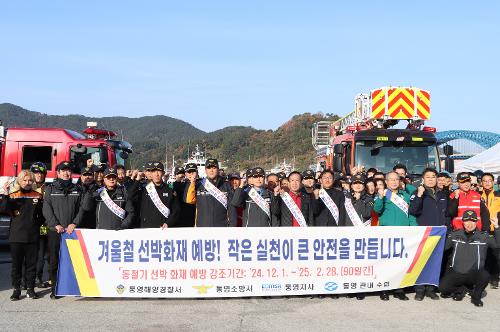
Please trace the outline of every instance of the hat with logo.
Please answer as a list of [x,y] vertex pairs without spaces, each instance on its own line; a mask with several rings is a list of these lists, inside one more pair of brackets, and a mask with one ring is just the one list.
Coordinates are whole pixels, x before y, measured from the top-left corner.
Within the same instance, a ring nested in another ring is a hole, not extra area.
[[305,170],[302,174],[303,179],[315,179],[315,175],[313,171],[311,170]]
[[279,172],[275,175],[277,175],[279,180],[281,181],[283,179],[287,178],[286,173],[284,172]]
[[174,169],[174,173],[175,175],[180,174],[184,174],[185,172],[185,171],[184,167],[175,167]]
[[112,167],[111,167],[104,169],[104,174],[103,174],[105,178],[110,176],[114,176],[117,177],[117,172],[116,168]]
[[350,183],[353,184],[358,183],[365,184],[366,178],[361,174],[357,174],[353,176],[352,176],[350,180]]
[[93,175],[94,173],[93,168],[91,167],[84,167],[81,171],[81,175]]
[[148,169],[151,171],[157,170],[164,171],[164,167],[162,163],[158,161],[156,161],[148,163],[149,165]]
[[210,158],[212,159],[207,159],[205,163],[205,167],[217,167],[218,169],[219,165],[217,159]]
[[247,178],[255,176],[254,175],[254,169],[250,168],[248,169],[247,169],[245,174]]
[[253,176],[256,177],[265,177],[265,171],[264,169],[260,167],[257,167],[253,169]]
[[56,170],[58,171],[65,170],[67,169],[72,170],[73,166],[70,161],[63,161],[56,166]]
[[186,164],[184,168],[186,172],[195,171],[199,170],[198,169],[196,164],[194,163],[189,163],[187,164]]
[[467,172],[460,172],[457,176],[457,181],[460,183],[469,182],[471,181],[471,177],[469,173]]
[[478,221],[478,217],[476,212],[472,210],[467,210],[463,212],[462,220],[463,222],[470,221],[476,222]]

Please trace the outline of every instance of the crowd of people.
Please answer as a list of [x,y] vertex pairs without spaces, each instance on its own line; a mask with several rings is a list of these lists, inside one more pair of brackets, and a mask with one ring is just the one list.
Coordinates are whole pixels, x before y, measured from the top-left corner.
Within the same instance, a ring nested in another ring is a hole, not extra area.
[[[500,237],[498,233],[498,219],[500,215],[500,191],[494,191],[495,180],[493,174],[458,173],[455,184],[448,173],[429,168],[424,170],[418,183],[412,181],[404,165],[395,165],[393,170],[385,174],[374,168],[354,167],[347,177],[329,170],[268,174],[259,166],[242,173],[224,174],[216,159],[207,159],[205,166],[206,178],[199,178],[197,164],[189,164],[175,168],[175,180],[170,182],[161,162],[149,162],[140,170],[127,170],[122,166],[91,165],[81,170],[78,182],[73,182],[73,165],[68,161],[58,164],[56,169],[57,177],[52,183],[45,183],[46,166],[39,162],[20,172],[13,185],[3,187],[7,194],[0,197],[0,212],[9,214],[12,218],[9,237],[12,259],[12,301],[19,300],[22,288],[26,288],[28,298],[38,298],[35,288],[51,288],[51,298],[55,299],[60,240],[61,233],[71,233],[77,228],[92,228],[114,230],[133,228],[213,227],[282,227],[321,226],[325,227],[408,226],[446,226],[448,230],[439,289],[431,285],[415,285],[415,300],[421,301],[426,297],[437,300],[439,296],[459,301],[469,294],[474,305],[481,307],[485,289],[489,282],[492,289],[498,289]],[[407,290],[399,289],[392,291],[394,298],[408,301]],[[43,271],[48,252],[49,281],[43,282]],[[380,292],[381,300],[389,300],[389,292]],[[365,294],[356,294],[361,301]]]

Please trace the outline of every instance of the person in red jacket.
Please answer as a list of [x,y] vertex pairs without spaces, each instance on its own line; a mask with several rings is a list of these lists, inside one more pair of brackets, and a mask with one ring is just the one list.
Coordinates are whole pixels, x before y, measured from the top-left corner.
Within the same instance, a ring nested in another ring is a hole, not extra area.
[[481,196],[478,192],[471,190],[471,175],[467,172],[462,172],[457,175],[457,180],[459,188],[450,194],[450,200],[448,204],[448,210],[449,214],[452,218],[452,230],[463,229],[462,217],[464,212],[467,210],[473,210],[479,217],[477,223],[477,228],[483,231],[490,231],[490,216],[487,208]]

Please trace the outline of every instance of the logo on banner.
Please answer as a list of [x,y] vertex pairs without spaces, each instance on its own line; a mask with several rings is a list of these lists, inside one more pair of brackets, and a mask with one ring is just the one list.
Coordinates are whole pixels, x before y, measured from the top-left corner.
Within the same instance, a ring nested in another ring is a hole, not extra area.
[[214,286],[210,285],[201,285],[197,286],[192,286],[193,288],[198,290],[198,294],[207,294],[208,290],[212,288]]
[[121,285],[117,285],[116,288],[116,290],[119,295],[122,295],[124,293],[125,289],[125,287],[124,286],[120,284]]
[[338,286],[336,282],[328,282],[326,283],[325,284],[324,289],[327,291],[332,292],[337,290],[338,288]]
[[262,291],[265,292],[273,292],[280,291],[281,289],[281,284],[262,284]]

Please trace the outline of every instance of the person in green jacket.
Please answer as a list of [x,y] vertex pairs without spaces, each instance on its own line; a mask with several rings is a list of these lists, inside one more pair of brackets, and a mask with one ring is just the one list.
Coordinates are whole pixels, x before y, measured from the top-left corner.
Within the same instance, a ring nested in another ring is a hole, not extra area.
[[416,187],[412,184],[409,181],[407,177],[407,167],[402,164],[398,164],[393,167],[393,171],[397,173],[400,177],[400,189],[402,189],[407,192],[410,196],[416,191]]
[[400,189],[400,176],[395,172],[389,172],[386,176],[387,189],[379,189],[374,201],[374,210],[379,216],[379,226],[417,226],[416,218],[408,213],[408,208],[410,200],[410,195],[407,191]]
[[[394,172],[390,172],[386,174],[386,179],[387,189],[380,188],[374,200],[374,210],[379,216],[379,226],[417,226],[416,218],[408,213],[408,209],[410,201],[410,194],[400,188],[400,177],[398,173]],[[404,289],[396,289],[394,292],[394,297],[405,301],[410,299],[405,294]],[[384,291],[380,293],[380,298],[385,301],[389,300],[389,296],[388,292]]]

